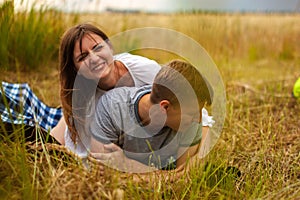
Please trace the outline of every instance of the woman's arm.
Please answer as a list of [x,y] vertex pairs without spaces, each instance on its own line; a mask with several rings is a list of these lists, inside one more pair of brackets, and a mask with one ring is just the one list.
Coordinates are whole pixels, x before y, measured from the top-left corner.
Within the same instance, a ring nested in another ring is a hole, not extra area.
[[61,145],[65,145],[65,140],[64,135],[66,127],[66,123],[63,116],[62,118],[61,116],[61,118],[56,126],[51,130],[50,135],[54,137]]

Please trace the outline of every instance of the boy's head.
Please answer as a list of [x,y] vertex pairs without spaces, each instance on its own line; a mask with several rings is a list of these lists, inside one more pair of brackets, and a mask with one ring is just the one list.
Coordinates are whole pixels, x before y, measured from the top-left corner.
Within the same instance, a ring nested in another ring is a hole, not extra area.
[[150,98],[151,102],[154,104],[159,104],[161,108],[165,111],[167,115],[167,119],[166,124],[173,129],[178,130],[180,126],[184,127],[194,121],[201,122],[201,110],[205,104],[211,105],[213,96],[212,89],[208,82],[202,76],[195,67],[188,63],[183,61],[175,60],[169,63],[161,69],[155,77]]

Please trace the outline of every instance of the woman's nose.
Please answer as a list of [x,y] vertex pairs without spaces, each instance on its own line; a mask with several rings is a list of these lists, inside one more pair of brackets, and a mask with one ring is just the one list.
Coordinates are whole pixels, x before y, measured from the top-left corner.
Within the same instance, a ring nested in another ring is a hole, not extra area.
[[96,55],[97,54],[92,51],[90,51],[89,54],[90,59],[97,59],[99,57]]
[[88,57],[89,63],[91,64],[97,61],[99,58],[93,51],[90,51]]

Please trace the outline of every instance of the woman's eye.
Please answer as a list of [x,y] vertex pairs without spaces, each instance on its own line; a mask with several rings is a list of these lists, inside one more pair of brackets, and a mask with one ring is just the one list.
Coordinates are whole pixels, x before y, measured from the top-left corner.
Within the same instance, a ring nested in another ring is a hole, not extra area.
[[96,52],[101,50],[104,46],[105,45],[102,45],[101,43],[97,45],[94,49],[95,52],[96,50]]
[[80,56],[78,60],[78,62],[84,61],[87,56],[87,54],[84,54]]

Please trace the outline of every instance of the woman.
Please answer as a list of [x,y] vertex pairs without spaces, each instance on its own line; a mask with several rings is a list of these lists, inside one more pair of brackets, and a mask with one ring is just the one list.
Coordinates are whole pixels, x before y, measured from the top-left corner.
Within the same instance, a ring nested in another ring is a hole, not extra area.
[[[122,86],[140,86],[152,83],[155,75],[160,69],[160,65],[154,61],[143,57],[125,53],[113,56],[113,51],[112,46],[107,36],[100,30],[96,27],[90,24],[81,24],[71,28],[63,35],[60,48],[60,69],[61,97],[64,117],[55,129],[50,133],[63,144],[79,155],[85,156],[87,152],[85,147],[82,142],[83,138],[78,137],[77,128],[84,132],[88,119],[84,117],[95,109],[93,107],[95,101],[106,91],[112,88]],[[64,138],[60,135],[65,126],[63,119],[68,126]],[[74,102],[78,106],[75,110]],[[80,126],[85,123],[85,127]],[[78,107],[82,107],[79,111]]]

